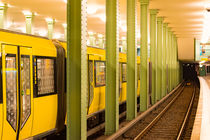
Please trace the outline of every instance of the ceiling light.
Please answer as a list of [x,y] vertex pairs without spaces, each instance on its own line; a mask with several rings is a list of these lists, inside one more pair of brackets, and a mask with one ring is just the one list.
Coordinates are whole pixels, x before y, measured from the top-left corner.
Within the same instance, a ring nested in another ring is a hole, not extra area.
[[31,16],[32,14],[33,13],[27,10],[23,10],[22,13],[26,16]]
[[40,36],[46,36],[47,35],[47,31],[43,29],[41,30],[39,30],[38,33]]
[[56,22],[56,20],[51,18],[45,18],[46,22]]
[[98,34],[99,39],[100,38],[103,38],[103,35],[102,34]]
[[62,0],[66,3],[67,3],[67,0]]
[[6,5],[4,3],[0,1],[0,7],[2,7]]
[[62,24],[64,28],[67,28],[67,24],[65,23],[63,24]]
[[54,39],[60,39],[61,38],[61,34],[59,33],[54,33],[53,36]]
[[89,15],[94,14],[96,13],[98,9],[97,5],[88,5],[87,8],[87,12]]

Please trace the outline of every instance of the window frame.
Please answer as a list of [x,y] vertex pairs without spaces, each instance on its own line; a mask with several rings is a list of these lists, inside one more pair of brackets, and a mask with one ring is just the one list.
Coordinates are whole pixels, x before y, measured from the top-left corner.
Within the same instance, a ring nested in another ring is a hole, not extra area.
[[2,81],[3,83],[2,77],[3,79],[2,72],[2,53],[0,53],[0,104],[4,103],[3,102],[3,88],[2,90],[3,86],[2,83],[3,85]]
[[[126,62],[122,62],[121,65],[121,69],[122,73],[121,71],[122,76],[121,74],[122,78],[121,76],[122,80],[122,84],[123,83],[127,82],[127,63]],[[126,73],[125,71],[126,80],[123,80],[123,73],[124,75],[123,70],[123,65],[126,65]]]
[[[33,56],[33,61],[32,59],[33,63],[33,90],[34,98],[46,96],[50,96],[51,95],[57,94],[56,91],[57,91],[56,76],[57,76],[56,73],[57,73],[56,70],[56,57],[44,56]],[[39,79],[38,78],[37,67],[37,59],[52,59],[54,62],[54,92],[41,94],[40,96],[38,93],[38,82],[37,80],[35,85],[35,80]],[[36,66],[36,71],[35,69]],[[36,58],[36,62],[35,60]]]
[[[95,87],[99,87],[106,86],[106,61],[95,60],[94,63],[94,79]],[[104,72],[105,70],[105,83],[102,85],[97,85],[96,80],[96,63],[99,62],[104,63],[105,68]]]

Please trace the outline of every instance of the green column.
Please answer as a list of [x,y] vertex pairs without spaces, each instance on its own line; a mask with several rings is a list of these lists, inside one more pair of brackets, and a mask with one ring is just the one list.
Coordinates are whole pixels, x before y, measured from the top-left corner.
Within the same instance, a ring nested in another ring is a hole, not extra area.
[[166,94],[167,93],[166,86],[166,73],[167,75],[166,70],[166,61],[167,57],[166,59],[167,52],[166,48],[167,44],[167,23],[164,23],[163,26],[163,45],[162,50],[163,48],[162,53],[162,59],[163,63],[161,64],[163,64],[162,77],[162,99]]
[[47,18],[46,20],[48,27],[48,38],[51,39],[53,38],[53,34],[54,28],[55,20],[50,18]]
[[158,17],[157,20],[157,100],[160,100],[162,96],[162,78],[163,60],[162,58],[163,52],[162,53],[163,49],[162,50],[163,46],[163,36],[162,38],[163,34],[163,17]]
[[148,75],[147,77],[148,71],[148,10],[149,0],[140,0],[141,10],[141,19],[140,23],[141,31],[141,39],[140,56],[140,80],[141,78],[140,83],[140,111],[144,111],[147,110],[148,104]]
[[1,29],[5,28],[5,24],[7,19],[6,20],[7,16],[7,11],[8,7],[7,4],[0,4],[0,28],[3,28]]
[[175,37],[173,32],[172,39],[173,39],[172,44],[172,85],[173,83],[172,87],[174,90],[175,86]]
[[86,108],[86,104],[87,84],[88,84],[87,79],[87,55],[86,48],[87,50],[86,41],[87,24],[86,11],[86,4],[87,6],[86,0],[68,0],[67,7],[67,140],[85,140],[87,136],[86,135],[87,130],[86,123],[87,119]]
[[127,17],[127,99],[126,106],[127,104],[126,112],[127,110],[126,114],[127,120],[131,120],[135,118],[137,114],[137,74],[136,70],[137,64],[136,54],[137,56],[136,37],[136,0],[127,0],[127,15],[130,15],[128,16]]
[[119,72],[118,74],[119,66],[118,58],[119,52],[118,41],[119,41],[117,37],[118,37],[118,17],[117,19],[118,13],[118,0],[106,0],[106,90],[105,105],[106,103],[105,112],[105,135],[109,135],[112,134],[118,130],[119,124],[119,105],[118,101],[119,83]]
[[150,59],[151,57],[150,61],[152,64],[152,104],[155,104],[156,102],[156,95],[157,97],[156,92],[157,94],[156,89],[156,85],[157,83],[156,81],[157,77],[156,79],[157,73],[156,75],[157,71],[157,26],[156,28],[157,24],[157,16],[156,18],[158,11],[157,9],[151,9],[150,12]]
[[169,56],[170,58],[169,51],[169,29],[167,24],[166,31],[166,92],[168,95],[169,91]]
[[24,16],[25,16],[26,28],[26,32],[27,34],[31,34],[34,32],[32,31],[33,25],[34,13],[33,13],[29,11],[23,11]]
[[172,43],[171,44],[172,40],[172,33],[170,27],[169,30],[169,41],[168,45],[169,55],[168,54],[169,58],[168,56],[169,64],[169,68],[168,66],[169,74],[169,93],[172,89],[172,71],[171,67],[172,65],[171,61],[172,57],[172,45],[171,47]]

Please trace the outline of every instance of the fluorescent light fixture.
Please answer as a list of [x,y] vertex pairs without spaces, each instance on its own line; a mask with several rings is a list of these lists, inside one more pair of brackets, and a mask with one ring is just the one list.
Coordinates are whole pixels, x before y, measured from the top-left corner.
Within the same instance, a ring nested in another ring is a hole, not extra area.
[[47,35],[47,31],[43,29],[41,30],[39,30],[38,33],[40,36],[46,36]]
[[98,34],[99,39],[100,38],[103,38],[103,35],[102,34]]
[[6,5],[4,3],[0,1],[0,7],[2,7]]
[[32,16],[32,12],[31,12],[27,10],[23,10],[22,13],[26,16]]
[[59,33],[54,33],[53,36],[54,39],[60,39],[61,38],[61,34]]
[[67,24],[65,23],[63,24],[62,24],[64,28],[67,28]]
[[53,22],[54,20],[55,19],[49,18],[45,18],[46,22]]
[[94,35],[94,33],[90,31],[87,33],[90,35]]

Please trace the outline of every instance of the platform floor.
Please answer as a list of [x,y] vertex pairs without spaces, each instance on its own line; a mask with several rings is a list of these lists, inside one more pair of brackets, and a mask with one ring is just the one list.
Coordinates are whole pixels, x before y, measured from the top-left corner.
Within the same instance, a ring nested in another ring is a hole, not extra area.
[[209,140],[210,138],[210,76],[206,76],[204,77],[199,77],[200,83],[200,95],[197,109],[196,116],[193,128],[193,131],[191,137],[192,140]]

